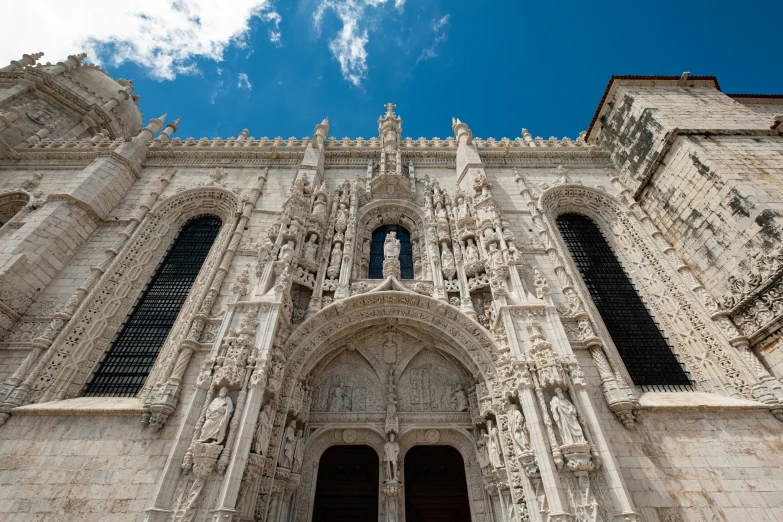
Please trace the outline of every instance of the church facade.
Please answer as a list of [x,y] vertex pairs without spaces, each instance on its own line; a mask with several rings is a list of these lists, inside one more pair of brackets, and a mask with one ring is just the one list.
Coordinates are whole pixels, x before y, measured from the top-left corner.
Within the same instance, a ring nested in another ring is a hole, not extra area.
[[715,77],[612,77],[588,130],[575,139],[522,136],[499,139],[474,137],[467,123],[453,118],[447,138],[407,138],[395,106],[387,103],[371,138],[336,139],[323,119],[309,138],[253,138],[246,129],[231,138],[177,138],[178,119],[153,118],[144,126],[133,85],[73,56],[56,64],[41,64],[36,53],[0,69],[0,510],[4,520],[299,522],[319,521],[642,522],[783,521],[783,96],[724,94]]

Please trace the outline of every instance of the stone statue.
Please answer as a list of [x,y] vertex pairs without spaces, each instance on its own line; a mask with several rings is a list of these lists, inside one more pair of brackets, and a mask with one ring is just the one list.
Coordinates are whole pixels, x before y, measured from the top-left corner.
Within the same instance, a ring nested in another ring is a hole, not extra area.
[[369,239],[365,239],[362,248],[362,252],[365,256],[369,256],[371,251],[371,243]]
[[260,411],[253,443],[253,451],[258,454],[265,454],[270,434],[271,412],[271,406],[268,404]]
[[286,244],[282,246],[278,258],[279,260],[288,263],[292,262],[294,255],[294,249],[295,243],[290,239]]
[[322,194],[318,194],[314,203],[312,213],[315,216],[325,216],[326,212],[326,205],[325,198]]
[[498,429],[496,426],[491,426],[489,436],[488,447],[489,451],[490,461],[495,469],[504,467]]
[[347,223],[349,212],[346,208],[346,205],[341,203],[339,208],[337,212],[337,216],[336,220],[335,227],[338,231],[343,232],[347,229]]
[[279,465],[281,468],[290,469],[293,465],[296,446],[296,429],[295,431],[296,421],[292,420],[286,429],[284,435],[283,450]]
[[468,239],[468,243],[465,250],[465,254],[466,262],[470,263],[474,262],[479,261],[478,250],[472,239]]
[[384,255],[385,259],[398,259],[400,252],[401,248],[400,244],[400,240],[396,238],[396,232],[393,231],[388,233],[385,239],[384,246]]
[[399,443],[395,441],[395,437],[394,433],[389,433],[389,441],[384,444],[384,461],[386,465],[386,471],[387,481],[392,482],[397,482],[398,480]]
[[308,240],[305,244],[303,248],[304,252],[304,256],[306,260],[314,262],[318,247],[316,234],[311,234]]
[[582,428],[578,420],[576,409],[574,405],[567,399],[560,388],[555,388],[556,395],[551,398],[550,407],[552,413],[552,417],[556,424],[560,433],[563,445],[586,443]]
[[305,440],[303,430],[298,430],[296,434],[296,445],[293,458],[294,464],[292,471],[296,472],[300,471],[303,463],[304,451]]
[[515,407],[509,411],[509,422],[512,432],[513,439],[521,451],[525,452],[530,450],[530,441],[524,417],[520,411]]
[[461,219],[469,216],[467,206],[464,199],[460,197],[457,201],[458,201],[457,206],[457,219]]
[[219,392],[218,396],[214,398],[208,407],[205,416],[205,421],[202,427],[198,441],[205,443],[213,442],[219,444],[223,442],[233,410],[233,403],[230,397],[228,397],[228,388],[222,387]]
[[437,216],[439,220],[447,220],[448,217],[446,209],[445,209],[440,201],[436,203],[436,216]]
[[464,412],[468,410],[468,401],[465,392],[461,386],[459,384],[452,393],[452,404],[454,405],[455,411],[460,412]]
[[329,266],[339,268],[341,265],[343,254],[342,248],[340,243],[336,243],[331,254],[331,257]]
[[489,435],[483,429],[476,445],[477,459],[483,473],[489,472],[491,461],[489,454]]
[[445,273],[445,271],[455,270],[456,268],[454,255],[449,248],[447,242],[442,242],[441,266]]
[[498,267],[503,265],[503,259],[502,254],[495,243],[490,243],[489,248],[490,248],[489,253],[489,258],[493,267]]
[[343,388],[343,384],[339,383],[334,389],[330,398],[328,410],[332,412],[338,411],[343,411],[344,405]]
[[258,258],[259,264],[265,262],[271,254],[274,247],[274,244],[271,238],[267,238],[265,242],[259,249]]

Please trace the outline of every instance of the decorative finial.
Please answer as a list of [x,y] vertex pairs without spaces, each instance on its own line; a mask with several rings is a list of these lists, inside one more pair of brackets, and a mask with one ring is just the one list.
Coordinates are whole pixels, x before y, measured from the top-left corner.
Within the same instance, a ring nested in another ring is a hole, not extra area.
[[392,103],[388,103],[383,106],[387,109],[386,116],[389,117],[394,117],[394,111],[392,110],[396,108],[396,105]]

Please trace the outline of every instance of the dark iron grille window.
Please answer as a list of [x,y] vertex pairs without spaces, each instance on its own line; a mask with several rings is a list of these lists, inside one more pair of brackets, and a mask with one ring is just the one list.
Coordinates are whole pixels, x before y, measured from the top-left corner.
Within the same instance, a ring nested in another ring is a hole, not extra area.
[[676,358],[658,326],[652,318],[620,263],[596,224],[587,217],[577,214],[564,214],[557,218],[556,223],[597,309],[635,384],[641,386],[689,386],[691,382],[683,368]]
[[373,279],[383,279],[384,244],[386,236],[389,232],[396,232],[396,236],[400,241],[401,248],[399,257],[401,269],[401,279],[414,279],[412,252],[410,237],[410,233],[403,227],[396,225],[386,225],[376,229],[372,235],[370,257],[368,274],[368,278]]
[[160,349],[175,321],[184,302],[221,227],[221,220],[211,215],[192,220],[185,225],[172,245],[135,306],[130,312],[115,341],[108,351],[86,388],[85,396],[133,396],[138,392],[152,367]]

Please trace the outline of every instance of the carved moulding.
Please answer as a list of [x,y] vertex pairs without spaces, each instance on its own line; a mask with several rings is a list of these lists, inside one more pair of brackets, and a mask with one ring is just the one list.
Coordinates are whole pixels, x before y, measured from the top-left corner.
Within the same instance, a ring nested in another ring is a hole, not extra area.
[[202,268],[202,273],[211,276],[197,278],[147,381],[151,382],[164,361],[173,355],[172,351],[187,332],[183,331],[190,322],[206,290],[211,277],[232,233],[232,219],[239,205],[235,195],[225,190],[212,187],[185,191],[158,204],[137,230],[109,268],[105,275],[84,300],[71,319],[38,364],[40,373],[32,385],[31,403],[41,399],[52,400],[74,397],[79,393],[101,355],[108,347],[113,337],[142,288],[152,274],[159,260],[175,237],[180,227],[191,218],[207,214],[218,215],[224,224],[212,250]]
[[[570,259],[554,224],[556,217],[562,213],[573,212],[588,216],[595,221],[636,285],[641,296],[655,317],[663,326],[676,351],[680,356],[699,387],[705,391],[760,400],[778,409],[778,402],[754,374],[737,349],[729,343],[723,330],[713,321],[701,298],[692,292],[682,289],[690,287],[656,247],[654,240],[644,228],[633,211],[611,196],[596,189],[574,185],[563,185],[548,189],[539,198],[539,212],[546,217],[543,224],[545,234],[540,234],[551,257],[560,266],[565,266],[569,287],[578,272]],[[630,380],[612,343],[602,342],[611,347],[606,354],[615,370],[619,369],[625,379]],[[581,298],[582,303],[587,303],[592,317],[599,317],[590,299]],[[596,326],[604,340],[611,339],[599,321]],[[583,296],[589,294],[579,285],[579,293]]]

